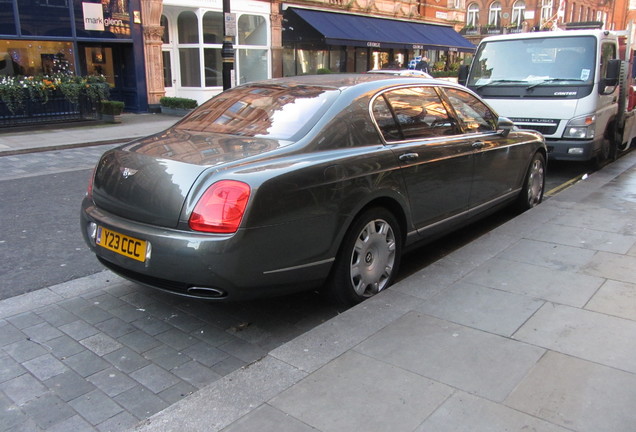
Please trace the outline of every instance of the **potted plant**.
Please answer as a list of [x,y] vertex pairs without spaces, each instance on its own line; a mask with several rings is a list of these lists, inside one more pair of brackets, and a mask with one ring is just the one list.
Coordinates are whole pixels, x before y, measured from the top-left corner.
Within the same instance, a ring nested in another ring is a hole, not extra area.
[[188,113],[198,105],[197,101],[193,99],[176,97],[161,97],[160,100],[161,113],[169,115],[183,116]]
[[99,107],[99,113],[104,121],[111,123],[120,123],[120,116],[122,112],[124,107],[124,103],[119,101],[101,100]]

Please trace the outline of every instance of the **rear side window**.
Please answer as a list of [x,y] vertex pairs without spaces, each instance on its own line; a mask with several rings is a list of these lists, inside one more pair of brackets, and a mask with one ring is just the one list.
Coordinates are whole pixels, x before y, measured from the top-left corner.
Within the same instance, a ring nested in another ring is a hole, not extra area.
[[373,116],[385,140],[389,141],[423,139],[460,133],[455,119],[449,114],[434,88],[430,87],[411,87],[389,91],[376,98],[372,107]]
[[496,130],[496,121],[494,113],[482,102],[470,93],[458,89],[446,88],[445,91],[458,116],[462,122],[467,133],[489,132]]

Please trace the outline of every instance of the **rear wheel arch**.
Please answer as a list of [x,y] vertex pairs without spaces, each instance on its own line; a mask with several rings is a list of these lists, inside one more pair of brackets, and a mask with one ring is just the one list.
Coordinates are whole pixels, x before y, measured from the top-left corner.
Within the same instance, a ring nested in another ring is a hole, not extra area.
[[388,237],[395,236],[395,255],[387,259],[387,254],[391,255],[390,248],[382,241],[375,242],[379,245],[378,256],[373,258],[381,262],[390,261],[391,272],[381,275],[377,275],[379,290],[383,290],[392,284],[399,269],[400,258],[403,251],[406,237],[407,216],[400,203],[389,197],[382,197],[370,201],[357,212],[348,225],[338,246],[337,254],[328,278],[323,289],[329,297],[337,303],[348,306],[353,305],[375,294],[374,289],[369,289],[373,294],[355,292],[361,287],[355,287],[356,282],[353,274],[355,270],[352,261],[355,246],[360,240],[360,234],[374,221],[388,229],[389,233]]

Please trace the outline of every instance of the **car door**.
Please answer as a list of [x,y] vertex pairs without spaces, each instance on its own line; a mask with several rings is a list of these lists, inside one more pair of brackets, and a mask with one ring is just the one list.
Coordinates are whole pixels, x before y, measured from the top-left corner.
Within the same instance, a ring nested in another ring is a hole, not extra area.
[[491,109],[471,93],[458,88],[445,88],[444,92],[448,98],[457,116],[462,123],[472,148],[476,151],[474,160],[475,166],[470,198],[470,206],[472,207],[495,200],[516,190],[520,185],[529,161],[528,146],[524,145],[511,135],[505,136],[497,132],[497,116]]
[[376,97],[372,103],[373,115],[387,144],[392,150],[398,162],[408,195],[414,225],[419,231],[465,210],[468,204],[473,172],[473,148],[462,136],[457,121],[448,111],[434,87],[430,86],[411,86],[389,90]]

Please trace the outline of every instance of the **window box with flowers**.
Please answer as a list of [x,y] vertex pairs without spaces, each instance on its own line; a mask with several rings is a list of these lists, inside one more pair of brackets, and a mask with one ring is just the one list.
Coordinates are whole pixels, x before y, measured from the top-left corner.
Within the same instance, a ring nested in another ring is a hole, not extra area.
[[109,87],[104,77],[100,76],[83,77],[59,74],[52,76],[27,77],[23,76],[5,76],[0,78],[0,127],[23,126],[27,125],[68,121],[96,119],[97,114],[97,103],[102,100],[107,99],[109,94]]
[[502,32],[502,28],[497,25],[492,24],[488,24],[483,27],[482,35],[483,34],[501,34]]
[[460,34],[467,35],[475,35],[479,34],[479,32],[478,28],[473,25],[466,25],[465,27],[460,30]]

